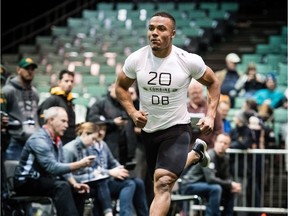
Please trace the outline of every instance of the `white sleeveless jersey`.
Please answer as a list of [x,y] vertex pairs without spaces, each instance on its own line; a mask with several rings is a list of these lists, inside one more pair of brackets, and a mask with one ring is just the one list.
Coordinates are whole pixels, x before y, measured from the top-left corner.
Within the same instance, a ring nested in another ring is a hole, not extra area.
[[144,131],[149,133],[165,129],[178,124],[186,124],[190,122],[190,118],[187,109],[187,88],[192,78],[199,79],[204,73],[206,69],[206,66],[202,58],[198,55],[187,52],[175,46],[172,46],[172,51],[170,55],[165,58],[159,58],[154,56],[150,46],[148,45],[134,52],[127,58],[123,67],[123,71],[127,77],[138,80],[137,81],[139,89],[140,103],[140,109],[148,113],[148,120],[146,125],[143,129]]

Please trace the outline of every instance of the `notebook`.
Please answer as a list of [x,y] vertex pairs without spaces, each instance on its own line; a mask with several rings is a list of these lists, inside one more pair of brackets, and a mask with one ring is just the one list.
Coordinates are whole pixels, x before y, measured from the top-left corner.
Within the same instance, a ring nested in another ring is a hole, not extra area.
[[86,183],[94,181],[99,181],[100,180],[109,178],[109,175],[100,174],[98,175],[94,178],[89,179],[82,181],[82,183]]

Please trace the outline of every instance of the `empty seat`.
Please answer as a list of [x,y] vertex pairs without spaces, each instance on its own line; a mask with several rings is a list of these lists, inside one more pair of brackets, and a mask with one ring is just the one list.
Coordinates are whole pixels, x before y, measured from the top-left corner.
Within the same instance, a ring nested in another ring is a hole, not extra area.
[[196,20],[200,20],[206,17],[207,17],[207,15],[205,11],[203,10],[192,10],[188,12],[188,17],[191,19]]
[[221,10],[211,10],[210,12],[209,10],[209,15],[207,16],[211,19],[218,20],[228,20],[230,16],[229,12]]
[[201,2],[199,6],[199,9],[211,11],[214,11],[218,9],[219,7],[218,3],[214,2]]
[[269,44],[257,44],[256,47],[255,53],[257,54],[261,54],[265,55],[271,53],[271,52],[273,49],[273,47]]
[[272,66],[268,64],[263,64],[259,63],[254,65],[256,65],[257,74],[258,73],[265,75],[268,73],[273,71],[273,67]]
[[85,19],[97,18],[99,14],[100,13],[96,10],[94,10],[84,9],[82,12],[82,17]]
[[175,10],[175,3],[173,2],[159,2],[157,5],[157,10],[162,11],[168,11]]
[[19,54],[2,54],[1,56],[2,60],[2,64],[6,65],[7,64],[18,64],[19,60],[20,62],[20,58]]
[[116,73],[115,68],[114,66],[104,65],[100,65],[100,74],[115,74]]
[[191,2],[179,2],[178,5],[178,10],[183,11],[190,11],[195,9],[196,8],[196,4]]
[[239,3],[235,2],[221,2],[220,4],[220,8],[221,10],[232,11],[238,11],[239,7]]
[[36,73],[33,80],[33,82],[36,86],[40,85],[45,86],[49,85],[48,86],[51,84],[51,76],[47,75],[39,74]]
[[21,55],[23,53],[28,53],[35,54],[37,52],[37,48],[36,45],[29,45],[21,44],[23,45],[19,45],[18,49],[18,53]]
[[81,77],[82,85],[86,86],[93,85],[98,85],[99,83],[99,76],[91,75],[82,75]]
[[82,74],[87,74],[87,75],[91,73],[91,66],[87,66],[83,65],[82,66],[78,65],[76,65],[74,69],[74,72]]
[[273,70],[277,70],[278,68],[279,63],[283,63],[285,60],[285,56],[280,54],[268,54],[267,56],[266,54],[264,61],[265,59],[265,63],[271,65]]
[[262,61],[262,55],[260,54],[243,54],[241,59],[242,63],[248,65],[246,64],[253,63],[261,63]]
[[116,9],[119,10],[124,9],[130,11],[134,9],[135,5],[133,2],[118,2],[116,5]]
[[108,91],[108,87],[103,85],[90,85],[86,87],[86,93],[90,95],[92,97],[101,98],[106,95]]
[[153,11],[157,8],[156,7],[155,3],[149,2],[139,2],[138,5],[138,10],[144,9],[148,11]]
[[4,65],[6,69],[6,73],[8,74],[12,74],[16,73],[16,70],[18,66],[18,62],[16,63],[5,63],[5,65]]
[[38,50],[39,54],[40,54],[45,56],[49,54],[56,54],[58,51],[58,47],[56,45],[48,44],[42,44],[40,45],[39,46],[39,52]]
[[52,36],[54,36],[67,35],[68,33],[69,28],[66,26],[65,27],[59,26],[54,26],[51,28],[51,32]]
[[113,75],[109,74],[106,74],[104,77],[104,83],[103,84],[107,86],[108,86],[113,83],[115,83],[117,78],[116,74],[111,74]]
[[36,36],[35,40],[35,44],[38,45],[47,44],[51,45],[53,42],[53,37],[51,36]]
[[98,2],[96,6],[97,8],[97,10],[113,10],[114,5],[113,4],[113,3],[102,2]]
[[67,20],[67,26],[71,28],[73,28],[82,27],[85,23],[84,19],[83,18],[79,18],[69,17]]
[[36,88],[39,93],[43,93],[41,92],[45,93],[49,93],[51,88],[51,86],[49,85],[39,85],[37,86],[36,87]]
[[54,41],[54,43],[55,43],[59,46],[65,46],[66,44],[70,44],[70,45],[74,43],[75,37],[73,36],[63,35],[61,35],[57,37]]

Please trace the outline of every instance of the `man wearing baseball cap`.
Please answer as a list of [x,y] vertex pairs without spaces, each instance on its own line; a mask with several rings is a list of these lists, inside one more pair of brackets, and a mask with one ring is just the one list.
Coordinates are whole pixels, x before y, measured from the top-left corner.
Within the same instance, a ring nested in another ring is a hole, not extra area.
[[30,67],[31,66],[35,69],[39,66],[30,58],[22,58],[20,62],[19,63],[19,67],[21,68],[25,68],[25,69]]
[[238,63],[242,60],[241,59],[236,53],[229,53],[225,58],[226,63],[226,67],[223,69],[219,71],[216,71],[215,74],[217,77],[220,83],[221,87],[221,94],[229,96],[232,107],[233,107],[234,101],[234,96],[236,96],[232,94],[233,90],[235,90],[235,85],[238,79],[239,79],[239,75],[236,68]]
[[7,102],[7,113],[9,117],[9,121],[13,122],[14,127],[8,128],[8,132],[10,136],[9,144],[5,154],[5,158],[11,160],[19,160],[23,147],[26,141],[30,135],[36,131],[39,127],[37,114],[37,110],[39,101],[39,97],[38,93],[36,89],[32,84],[33,79],[35,74],[35,69],[37,68],[37,64],[30,58],[22,58],[19,63],[17,69],[17,75],[13,75],[8,78],[3,88],[3,94]]

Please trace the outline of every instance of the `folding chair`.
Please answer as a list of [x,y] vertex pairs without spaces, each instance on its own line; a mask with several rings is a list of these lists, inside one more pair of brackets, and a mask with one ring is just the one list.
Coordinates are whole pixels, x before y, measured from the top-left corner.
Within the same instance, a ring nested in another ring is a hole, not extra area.
[[[189,212],[190,208],[191,201],[196,202],[200,205],[202,205],[202,199],[200,196],[196,195],[187,195],[181,194],[181,185],[182,179],[180,178],[175,184],[173,190],[172,189],[171,201],[171,205],[169,213],[169,216],[174,216],[177,214],[179,206],[180,206],[179,203],[181,204],[181,202],[184,208],[184,201],[185,203],[185,207]],[[202,216],[202,211],[200,211],[200,216]]]
[[13,180],[14,178],[14,172],[16,167],[19,162],[16,160],[6,160],[4,163],[5,170],[6,174],[7,185],[8,191],[8,196],[6,200],[3,200],[3,205],[8,216],[9,215],[15,215],[19,216],[23,215],[30,215],[29,212],[32,203],[36,203],[44,205],[50,205],[50,209],[49,214],[51,216],[56,216],[56,211],[52,198],[51,198],[47,196],[23,196],[17,195],[17,194],[14,190]]

